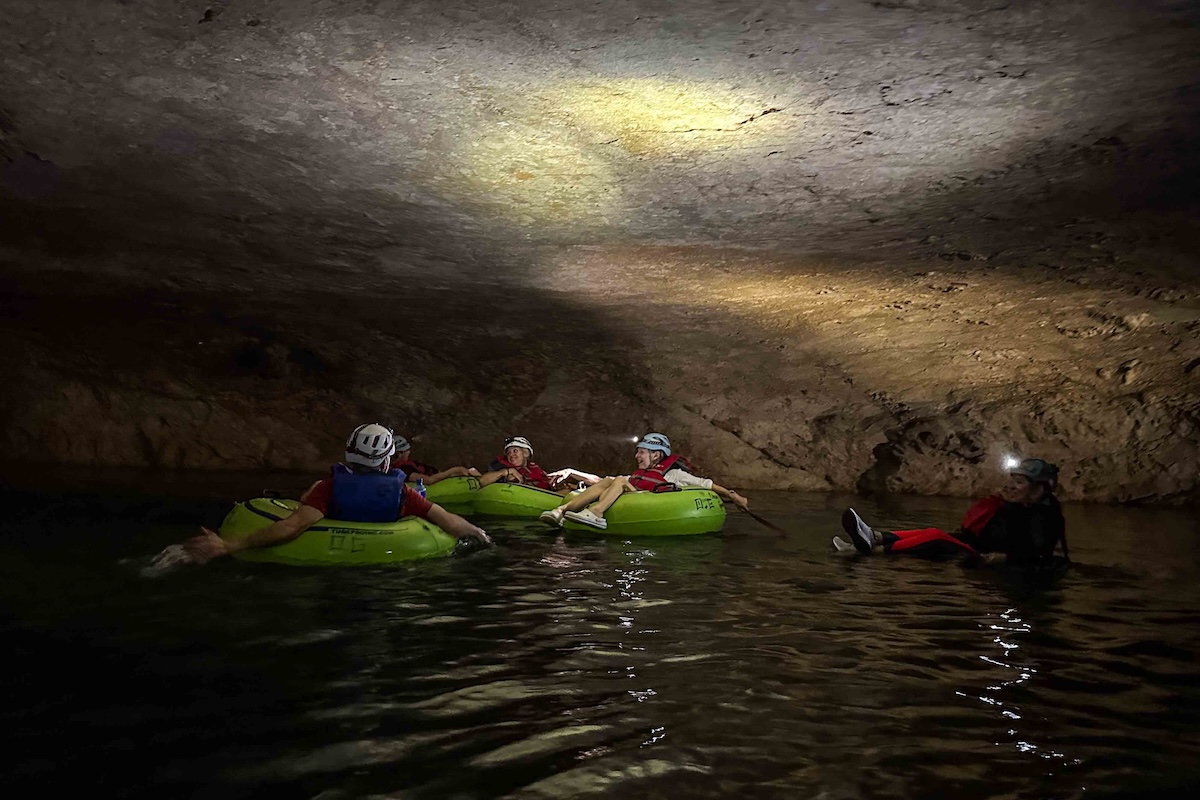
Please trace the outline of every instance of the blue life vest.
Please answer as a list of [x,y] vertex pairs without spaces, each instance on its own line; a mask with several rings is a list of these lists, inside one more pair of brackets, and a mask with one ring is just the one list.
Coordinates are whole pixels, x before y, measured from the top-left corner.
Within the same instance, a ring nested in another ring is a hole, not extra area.
[[356,473],[344,464],[333,465],[331,472],[332,488],[332,500],[326,516],[332,519],[359,522],[393,522],[398,520],[407,489],[404,484],[406,473],[396,468],[386,472]]

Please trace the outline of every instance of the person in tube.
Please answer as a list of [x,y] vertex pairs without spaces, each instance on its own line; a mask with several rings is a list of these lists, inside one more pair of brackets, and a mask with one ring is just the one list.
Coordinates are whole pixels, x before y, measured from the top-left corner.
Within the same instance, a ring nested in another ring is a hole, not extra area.
[[561,527],[564,517],[601,530],[608,528],[605,514],[621,495],[630,492],[647,491],[654,492],[671,491],[688,486],[695,486],[711,490],[720,497],[748,510],[748,500],[736,492],[716,484],[710,479],[697,476],[689,462],[680,455],[672,455],[670,440],[662,433],[648,433],[636,444],[634,457],[638,468],[628,476],[612,476],[603,478],[569,469],[550,474],[553,481],[560,482],[571,479],[578,479],[591,485],[565,503],[540,515],[542,522]]
[[329,476],[316,482],[302,495],[299,506],[289,515],[239,541],[224,540],[213,530],[202,527],[200,534],[164,550],[155,560],[155,566],[171,566],[179,562],[200,564],[247,549],[275,546],[297,538],[320,520],[327,517],[347,522],[389,522],[412,516],[427,519],[451,535],[490,546],[491,540],[484,531],[463,518],[431,502],[406,485],[404,471],[392,467],[391,460],[396,450],[392,431],[384,426],[372,423],[358,426],[347,439],[343,461],[332,466]]

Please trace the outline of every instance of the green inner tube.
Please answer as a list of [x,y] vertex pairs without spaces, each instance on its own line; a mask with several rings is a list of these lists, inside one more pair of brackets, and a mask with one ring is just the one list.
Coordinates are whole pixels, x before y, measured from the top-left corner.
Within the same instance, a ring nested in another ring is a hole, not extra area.
[[567,501],[563,495],[519,484],[493,483],[478,490],[474,497],[474,513],[481,516],[513,518],[536,519],[542,512],[553,509]]
[[478,478],[472,477],[455,477],[444,479],[435,484],[426,487],[426,499],[441,506],[452,513],[466,515],[473,513],[474,509],[474,499],[480,487]]
[[645,492],[627,493],[618,498],[605,515],[608,524],[606,529],[602,530],[567,519],[564,520],[564,528],[571,531],[630,536],[665,536],[701,534],[721,531],[726,515],[724,504],[720,497],[710,490],[688,487],[674,492]]
[[[234,557],[245,561],[270,562],[305,566],[322,565],[341,566],[389,564],[419,559],[446,556],[454,551],[457,540],[433,524],[417,517],[407,517],[394,523],[364,523],[322,519],[294,540],[277,546],[240,551]],[[240,540],[289,514],[300,505],[296,500],[257,498],[235,505],[218,528],[222,538],[232,541]]]

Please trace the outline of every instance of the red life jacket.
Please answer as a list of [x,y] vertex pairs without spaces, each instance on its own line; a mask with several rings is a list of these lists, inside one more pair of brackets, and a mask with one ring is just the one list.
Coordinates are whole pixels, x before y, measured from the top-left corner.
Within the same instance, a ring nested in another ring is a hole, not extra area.
[[998,495],[990,495],[975,502],[966,512],[961,524],[961,528],[976,535],[981,535],[988,524],[1004,506],[1006,501]]
[[425,476],[434,475],[439,471],[436,468],[424,463],[408,460],[401,462],[393,462],[393,468],[402,470],[409,476],[416,474]]
[[524,484],[548,491],[551,487],[549,477],[541,467],[532,461],[527,461],[524,466],[519,467],[508,461],[504,456],[496,458],[496,462],[502,469],[514,469],[522,476]]
[[694,469],[686,459],[676,454],[665,458],[656,465],[648,469],[640,469],[633,472],[630,476],[629,481],[634,488],[640,491],[662,492],[673,491],[680,488],[665,479],[665,474],[674,468],[679,468],[691,474],[695,474]]

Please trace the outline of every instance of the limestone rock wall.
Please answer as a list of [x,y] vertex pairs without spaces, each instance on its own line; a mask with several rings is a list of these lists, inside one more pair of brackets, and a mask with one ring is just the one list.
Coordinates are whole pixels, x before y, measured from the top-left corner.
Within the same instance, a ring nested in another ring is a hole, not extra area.
[[716,477],[735,486],[972,494],[993,486],[1004,453],[1041,454],[1063,465],[1065,497],[1097,500],[1195,502],[1198,476],[1200,177],[1200,17],[1193,5],[1162,0],[1017,3],[826,0],[782,3],[522,0],[516,3],[283,0],[7,0],[0,29],[0,388],[0,460],[163,467],[319,469],[337,455],[344,432],[364,418],[395,423],[433,463],[485,462],[508,433],[534,437],[541,464],[623,471],[633,434],[662,429]]

